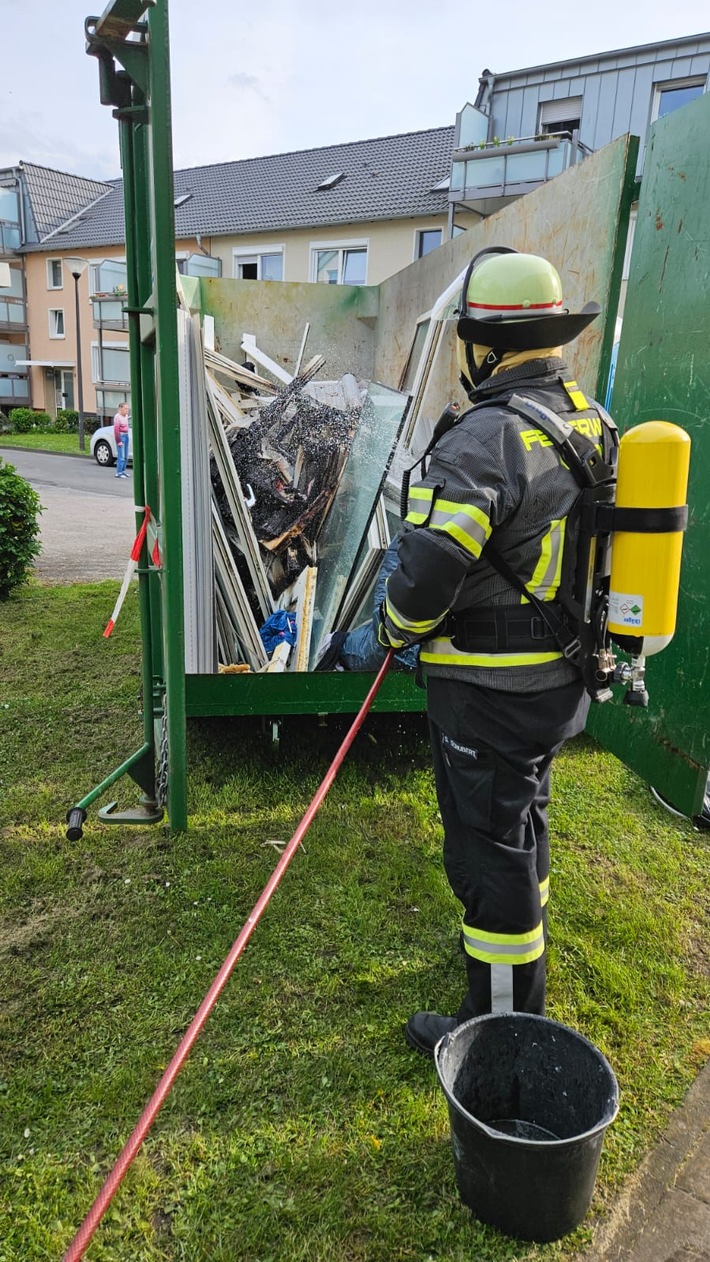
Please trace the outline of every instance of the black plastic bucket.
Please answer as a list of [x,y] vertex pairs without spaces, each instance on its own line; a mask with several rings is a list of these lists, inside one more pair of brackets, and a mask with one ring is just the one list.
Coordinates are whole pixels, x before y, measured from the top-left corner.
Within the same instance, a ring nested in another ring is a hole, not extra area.
[[572,1029],[540,1016],[514,1012],[477,1017],[463,1024],[442,1039],[434,1052],[437,1072],[448,1102],[456,1177],[461,1200],[481,1220],[518,1239],[543,1242],[555,1240],[569,1233],[584,1219],[591,1201],[604,1133],[618,1112],[618,1086],[612,1069],[599,1050]]

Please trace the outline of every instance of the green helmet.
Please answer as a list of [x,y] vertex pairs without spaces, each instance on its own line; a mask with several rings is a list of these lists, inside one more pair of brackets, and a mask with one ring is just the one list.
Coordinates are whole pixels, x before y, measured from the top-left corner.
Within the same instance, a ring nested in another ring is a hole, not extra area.
[[[490,247],[475,255],[464,277],[456,334],[465,345],[465,356],[471,381],[476,386],[488,376],[507,351],[537,350],[570,342],[601,312],[597,303],[588,303],[579,314],[571,314],[563,304],[562,287],[559,274],[549,261],[536,255],[521,253],[507,247]],[[477,370],[469,347],[474,343],[489,348],[493,352]]]

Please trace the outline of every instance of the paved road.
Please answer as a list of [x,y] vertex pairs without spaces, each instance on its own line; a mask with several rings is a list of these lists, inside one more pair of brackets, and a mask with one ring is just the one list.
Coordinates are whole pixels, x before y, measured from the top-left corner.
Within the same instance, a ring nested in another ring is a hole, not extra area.
[[135,536],[132,476],[125,480],[115,478],[115,469],[102,469],[92,459],[10,449],[3,446],[0,453],[35,489],[45,510],[40,517],[42,551],[35,564],[35,572],[43,581],[51,583],[69,583],[123,577]]

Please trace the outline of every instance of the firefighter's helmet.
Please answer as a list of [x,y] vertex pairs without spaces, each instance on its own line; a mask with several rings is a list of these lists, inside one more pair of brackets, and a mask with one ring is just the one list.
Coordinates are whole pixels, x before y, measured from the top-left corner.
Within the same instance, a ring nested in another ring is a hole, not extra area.
[[490,247],[475,254],[464,276],[457,327],[459,364],[465,378],[475,387],[487,378],[507,351],[540,350],[570,342],[600,313],[600,306],[590,302],[576,315],[564,306],[560,276],[553,265],[543,257],[518,252],[508,247]]

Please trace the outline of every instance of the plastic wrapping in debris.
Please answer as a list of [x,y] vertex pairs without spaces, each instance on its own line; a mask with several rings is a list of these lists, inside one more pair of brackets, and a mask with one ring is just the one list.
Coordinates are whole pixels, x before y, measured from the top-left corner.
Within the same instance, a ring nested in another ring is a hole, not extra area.
[[267,653],[271,654],[278,645],[284,642],[292,646],[296,644],[297,634],[297,623],[295,614],[282,610],[276,610],[260,628],[259,633]]
[[[190,430],[190,450],[204,450],[210,458],[191,467],[204,470],[183,498],[184,539],[192,557],[186,587],[186,670],[206,674],[220,667],[243,664],[258,672],[274,669],[274,649],[287,642],[289,649],[278,653],[278,670],[299,671],[313,669],[321,640],[337,626],[346,630],[371,616],[371,592],[390,537],[382,497],[386,475],[405,418],[408,396],[377,383],[359,382],[350,374],[326,383],[312,379],[326,361],[317,355],[292,379],[281,367],[275,384],[259,371],[276,376],[273,363],[246,334],[242,343],[257,371],[201,346],[198,321],[182,322],[181,363],[185,377],[183,431]],[[285,618],[294,635],[270,637],[271,628]],[[193,644],[217,646],[217,662],[210,663],[207,651],[193,652]],[[206,577],[212,572],[213,602],[205,601]],[[195,372],[196,360],[204,361],[204,372]]]

